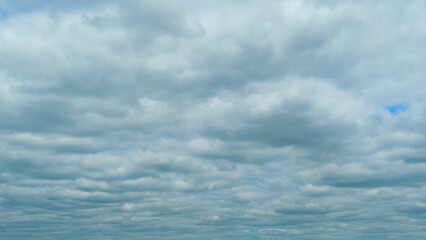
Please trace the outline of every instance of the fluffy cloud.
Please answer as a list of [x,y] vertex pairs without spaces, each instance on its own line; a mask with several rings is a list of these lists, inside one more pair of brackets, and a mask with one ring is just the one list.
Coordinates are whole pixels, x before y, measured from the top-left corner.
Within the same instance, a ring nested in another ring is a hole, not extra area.
[[3,1],[0,5],[0,198],[0,239],[220,239],[369,239],[376,238],[421,239],[424,233],[426,165],[425,151],[426,133],[423,124],[425,120],[424,41],[426,34],[423,30],[425,3],[418,1],[268,1],[161,1],[35,1]]

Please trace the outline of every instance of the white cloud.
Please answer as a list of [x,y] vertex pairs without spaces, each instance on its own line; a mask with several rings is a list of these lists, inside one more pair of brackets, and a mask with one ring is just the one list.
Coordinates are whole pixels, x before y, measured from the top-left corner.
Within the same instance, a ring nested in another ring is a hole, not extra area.
[[[143,235],[147,239],[281,239],[380,238],[421,239],[425,217],[425,138],[424,49],[423,15],[426,5],[419,1],[268,1],[168,1],[160,3],[153,1],[36,1],[5,1],[0,3],[0,117],[0,210],[5,213],[0,225],[0,238],[11,239],[49,238],[132,239]],[[407,110],[393,115],[385,108],[405,103]]]

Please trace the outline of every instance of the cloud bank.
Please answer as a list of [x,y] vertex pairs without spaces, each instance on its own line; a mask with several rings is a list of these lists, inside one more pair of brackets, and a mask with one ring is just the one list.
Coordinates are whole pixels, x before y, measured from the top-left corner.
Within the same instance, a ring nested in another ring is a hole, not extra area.
[[426,129],[425,40],[426,3],[419,1],[292,1],[150,1],[33,1],[3,1],[0,5],[0,203],[0,239],[358,239],[423,239],[426,219]]

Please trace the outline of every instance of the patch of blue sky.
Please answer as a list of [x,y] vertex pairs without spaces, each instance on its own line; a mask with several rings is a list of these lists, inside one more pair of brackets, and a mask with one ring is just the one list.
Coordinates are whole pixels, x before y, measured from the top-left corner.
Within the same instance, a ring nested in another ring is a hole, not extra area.
[[10,14],[10,11],[0,6],[0,21],[2,21],[8,19]]
[[403,103],[393,104],[395,105],[386,106],[386,110],[391,114],[395,116],[401,113],[402,112],[406,112],[409,108],[409,104],[405,102],[401,102]]
[[15,1],[7,0],[9,1],[5,1],[0,4],[0,20],[5,20],[9,18],[10,16],[17,15],[28,12],[33,11],[37,9],[43,8],[45,6],[51,1],[49,0],[45,0],[23,1]]
[[0,10],[0,21],[2,21],[8,18],[8,16],[7,12],[2,12],[4,11]]

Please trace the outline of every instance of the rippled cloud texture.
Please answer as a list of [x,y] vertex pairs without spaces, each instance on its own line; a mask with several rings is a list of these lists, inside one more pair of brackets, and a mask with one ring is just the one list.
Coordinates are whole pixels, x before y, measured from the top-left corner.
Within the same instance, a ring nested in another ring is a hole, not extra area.
[[197,1],[193,0],[159,1],[150,0],[92,1],[3,0],[0,7],[0,239],[13,239],[313,239],[424,239],[426,228],[426,14],[426,3],[422,1],[324,1],[299,0],[263,1]]

